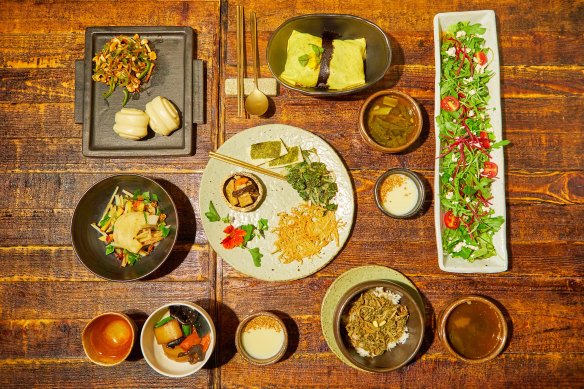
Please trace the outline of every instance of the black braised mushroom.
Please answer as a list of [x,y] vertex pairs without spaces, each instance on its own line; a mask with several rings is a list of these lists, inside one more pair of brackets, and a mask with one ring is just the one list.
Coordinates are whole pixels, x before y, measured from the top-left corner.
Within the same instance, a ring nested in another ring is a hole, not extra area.
[[205,352],[202,349],[201,345],[199,344],[191,346],[188,352],[179,353],[177,357],[182,357],[188,355],[189,357],[189,363],[193,364],[200,361],[204,360],[205,356]]
[[173,305],[169,307],[170,316],[177,320],[181,325],[195,325],[199,314],[197,311],[186,306]]
[[167,348],[171,348],[171,349],[181,344],[185,337],[183,336],[177,339],[167,343],[166,346]]

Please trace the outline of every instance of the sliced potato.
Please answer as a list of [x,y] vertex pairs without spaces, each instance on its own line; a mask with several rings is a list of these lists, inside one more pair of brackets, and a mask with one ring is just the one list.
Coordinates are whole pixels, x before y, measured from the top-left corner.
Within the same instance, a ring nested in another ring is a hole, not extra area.
[[170,320],[170,321],[159,327],[154,328],[154,333],[158,344],[165,344],[169,342],[177,339],[183,336],[182,330],[180,324],[174,319]]

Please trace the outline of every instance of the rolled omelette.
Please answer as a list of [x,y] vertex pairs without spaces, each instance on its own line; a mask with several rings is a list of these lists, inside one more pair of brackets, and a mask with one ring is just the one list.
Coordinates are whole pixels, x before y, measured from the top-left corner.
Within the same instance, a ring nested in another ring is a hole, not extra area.
[[365,84],[364,63],[366,56],[366,38],[348,40],[332,39],[332,45],[322,38],[306,33],[302,33],[294,30],[288,40],[287,53],[287,58],[284,71],[280,76],[284,81],[294,86],[315,87],[324,89],[339,90],[351,89]]

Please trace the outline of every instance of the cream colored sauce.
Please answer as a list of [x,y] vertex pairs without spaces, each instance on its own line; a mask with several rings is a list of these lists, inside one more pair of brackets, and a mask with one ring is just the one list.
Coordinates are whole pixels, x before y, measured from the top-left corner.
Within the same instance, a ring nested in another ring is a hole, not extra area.
[[122,214],[117,220],[114,225],[114,230],[113,237],[116,244],[131,252],[136,253],[140,250],[142,246],[135,237],[140,230],[147,224],[143,212],[131,212]]
[[[409,213],[417,205],[419,193],[418,189],[414,181],[409,176],[401,174],[396,174],[388,177],[382,184],[380,192],[382,201],[382,205],[386,211],[393,215],[400,216]],[[397,184],[388,182],[391,177],[397,176],[399,183]]]
[[249,329],[243,332],[241,340],[243,348],[252,357],[258,359],[267,359],[276,355],[281,349],[284,343],[285,338],[283,330],[277,331],[272,328],[260,328],[258,329]]

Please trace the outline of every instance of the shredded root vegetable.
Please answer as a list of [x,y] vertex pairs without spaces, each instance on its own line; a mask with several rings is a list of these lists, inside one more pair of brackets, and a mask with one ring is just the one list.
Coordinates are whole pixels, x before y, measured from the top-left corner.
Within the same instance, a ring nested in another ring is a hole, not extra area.
[[339,247],[339,238],[338,229],[343,227],[345,223],[337,219],[334,211],[330,211],[318,206],[310,204],[301,204],[297,207],[292,209],[290,213],[279,213],[280,218],[278,226],[271,230],[279,236],[275,243],[276,249],[273,253],[279,253],[279,259],[284,263],[289,263],[295,261],[303,262],[303,259],[309,258],[319,254],[324,247],[334,240]]

